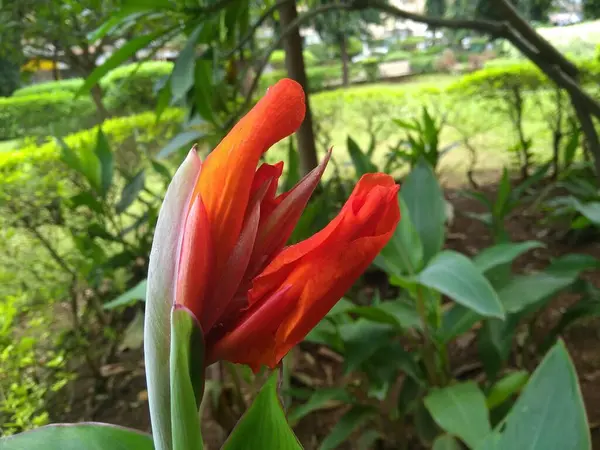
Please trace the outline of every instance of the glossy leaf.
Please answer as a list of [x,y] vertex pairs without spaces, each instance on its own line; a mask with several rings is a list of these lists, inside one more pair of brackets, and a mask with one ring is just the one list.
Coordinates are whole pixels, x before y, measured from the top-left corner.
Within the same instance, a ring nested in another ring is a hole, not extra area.
[[377,172],[377,167],[374,165],[352,137],[348,136],[347,139],[347,148],[353,163],[356,173],[357,177],[361,178],[360,177],[368,173]]
[[471,329],[482,317],[471,309],[459,304],[455,304],[447,311],[445,313],[442,320],[442,326],[439,332],[439,336],[442,342],[446,343]]
[[390,326],[372,322],[362,319],[360,319],[353,323],[345,325],[340,328],[340,332],[344,345],[345,361],[344,359],[345,373],[348,373],[356,369],[380,348],[388,343],[392,336],[396,334],[395,330]]
[[441,292],[460,304],[483,316],[504,318],[504,311],[497,294],[488,281],[466,256],[450,250],[446,250],[440,253],[418,276],[418,280],[421,284]]
[[400,195],[405,202],[413,224],[421,239],[424,261],[427,262],[441,250],[445,237],[445,224],[446,216],[445,201],[442,190],[432,169],[422,158],[412,170],[404,182],[400,191]]
[[145,278],[135,286],[126,292],[115,299],[109,302],[105,303],[103,307],[108,310],[130,305],[135,303],[138,301],[145,301],[146,295],[147,284],[147,280]]
[[117,213],[121,213],[125,211],[137,198],[139,194],[144,187],[145,183],[145,170],[141,170],[130,180],[122,190],[121,197],[118,203],[116,204],[115,209]]
[[492,409],[500,405],[514,395],[520,392],[520,391],[526,384],[529,378],[529,374],[526,370],[521,370],[506,375],[494,384],[487,395],[486,402],[488,409]]
[[92,72],[86,79],[84,83],[77,93],[76,96],[86,93],[96,84],[109,72],[122,64],[128,60],[139,50],[147,46],[160,36],[165,34],[166,30],[158,30],[156,32],[136,37],[128,41],[123,45],[114,51],[108,59],[101,65],[95,68]]
[[196,61],[196,52],[198,39],[204,27],[204,23],[200,23],[193,31],[190,35],[184,47],[180,52],[175,63],[170,79],[172,96],[174,102],[184,97],[187,92],[194,84],[194,69]]
[[302,448],[287,421],[277,394],[277,372],[275,372],[269,378],[248,410],[244,414],[223,446],[221,450],[266,449],[291,450],[301,450]]
[[379,261],[383,263],[382,269],[397,276],[410,275],[417,273],[421,268],[423,264],[423,245],[419,234],[412,221],[410,212],[405,202],[399,192],[398,199],[402,218],[397,227],[390,241],[377,257],[375,263],[380,266]]
[[534,274],[518,276],[514,277],[507,286],[499,290],[498,295],[507,312],[514,313],[519,312],[532,305],[537,304],[569,286],[575,281],[575,277],[570,274],[563,276],[559,274],[551,274],[544,272]]
[[371,407],[361,405],[357,405],[352,408],[342,416],[327,437],[322,442],[318,450],[331,450],[336,448],[346,440],[357,429],[361,426],[372,416],[378,412]]
[[105,197],[111,187],[113,178],[114,158],[107,139],[101,128],[98,128],[97,139],[96,144],[95,153],[100,163],[100,184],[102,197]]
[[543,247],[543,243],[536,241],[524,241],[526,242],[512,243],[501,243],[487,248],[483,250],[473,258],[474,265],[483,273],[498,266],[511,263],[520,255],[532,249]]
[[437,437],[433,444],[432,450],[462,450],[462,447],[456,439],[448,434]]
[[449,433],[458,437],[462,440],[471,448],[475,448],[491,431],[485,397],[475,382],[466,382],[434,390],[425,397],[424,401],[426,406],[433,418],[440,427]]
[[5,450],[79,450],[83,449],[106,450],[124,449],[133,450],[154,450],[151,436],[142,432],[113,425],[98,423],[79,423],[77,424],[61,424],[46,426],[12,436],[0,439],[0,449]]
[[350,403],[354,400],[347,390],[340,388],[319,388],[311,395],[307,401],[290,412],[288,418],[290,422],[296,422],[312,412],[323,408],[332,403]]
[[575,370],[564,343],[560,341],[549,352],[535,371],[507,418],[504,430],[495,447],[488,447],[500,450],[508,449],[531,450],[587,450],[591,448],[590,435],[584,405]]
[[183,307],[174,307],[171,318],[171,339],[170,362],[171,422],[173,441],[173,450],[202,450],[203,446],[198,410],[201,403],[204,380],[204,346],[202,330],[196,319],[190,311]]
[[176,136],[159,151],[157,155],[157,159],[162,159],[166,158],[183,147],[191,147],[191,143],[195,140],[202,138],[205,134],[203,132],[196,130],[190,130],[181,133]]

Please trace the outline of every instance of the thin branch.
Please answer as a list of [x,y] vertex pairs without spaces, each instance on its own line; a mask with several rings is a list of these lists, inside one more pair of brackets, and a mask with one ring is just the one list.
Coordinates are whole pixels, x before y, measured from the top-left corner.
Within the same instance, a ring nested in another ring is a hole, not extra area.
[[562,69],[569,75],[574,78],[578,76],[579,70],[576,65],[571,62],[554,47],[542,36],[536,32],[518,12],[512,4],[507,0],[498,0],[493,4],[501,11],[504,16],[510,23],[513,28],[525,39],[534,45],[539,51],[541,55],[551,60],[555,60]]
[[237,51],[244,47],[253,37],[257,30],[268,18],[272,16],[275,11],[282,5],[289,2],[295,0],[279,0],[266,10],[261,16],[250,28],[247,34],[237,43],[236,47],[229,52],[224,58],[229,59]]

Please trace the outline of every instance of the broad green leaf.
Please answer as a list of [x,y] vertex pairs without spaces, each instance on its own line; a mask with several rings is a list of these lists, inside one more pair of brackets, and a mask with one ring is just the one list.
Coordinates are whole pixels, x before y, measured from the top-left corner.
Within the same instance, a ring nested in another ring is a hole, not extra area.
[[146,295],[147,284],[147,280],[145,278],[135,286],[126,292],[115,299],[109,302],[105,303],[103,307],[108,310],[130,305],[138,301],[145,301]]
[[323,408],[333,403],[352,403],[354,400],[347,390],[340,388],[320,388],[315,391],[304,404],[301,405],[294,409],[288,416],[289,422],[296,422],[312,412]]
[[506,419],[504,430],[495,448],[499,450],[517,449],[522,450],[587,450],[591,448],[590,435],[585,410],[576,372],[563,342],[559,341],[549,352],[535,371]]
[[536,241],[524,241],[526,242],[512,243],[501,243],[487,248],[483,250],[473,258],[474,265],[483,273],[498,266],[510,263],[520,255],[532,249],[543,247],[543,243]]
[[176,136],[163,148],[159,151],[156,157],[158,159],[163,159],[169,156],[173,153],[181,149],[183,146],[190,145],[191,142],[204,136],[203,132],[196,130],[192,130],[188,131],[184,131]]
[[83,176],[88,182],[95,192],[100,192],[101,188],[100,171],[100,162],[94,153],[88,151],[77,153],[74,151],[60,138],[55,138],[55,142],[57,142],[61,149],[61,160],[69,167]]
[[196,63],[194,71],[194,83],[195,105],[202,118],[211,121],[215,120],[214,119],[212,107],[213,92],[212,74],[213,68],[211,60],[203,59],[198,59]]
[[573,204],[575,208],[578,212],[584,216],[589,220],[596,225],[600,225],[600,202],[581,202],[575,198],[573,198]]
[[116,212],[120,214],[126,210],[137,198],[140,192],[144,188],[145,182],[145,168],[136,174],[126,185],[123,189],[121,193],[121,197],[119,201],[115,206]]
[[420,236],[412,222],[410,212],[405,202],[399,192],[398,199],[402,218],[400,221],[391,239],[380,253],[377,258],[383,260],[383,269],[397,276],[410,275],[417,273],[421,268],[423,264],[423,247]]
[[441,250],[445,237],[445,224],[446,216],[445,201],[442,190],[432,168],[421,158],[403,183],[400,194],[405,203],[410,215],[413,224],[420,237],[423,248],[423,258],[426,263]]
[[98,129],[95,153],[100,163],[100,176],[101,182],[100,184],[102,196],[105,198],[112,184],[114,164],[114,158],[106,137],[100,127]]
[[95,68],[92,72],[86,79],[84,83],[75,96],[78,96],[89,91],[97,82],[109,72],[128,60],[133,55],[139,50],[147,46],[160,36],[165,34],[168,31],[162,30],[155,31],[156,32],[140,36],[127,41],[125,44],[112,53],[110,57],[101,65]]
[[458,303],[484,316],[504,318],[504,311],[497,294],[488,281],[466,256],[450,250],[446,250],[438,254],[417,277],[419,282],[446,295]]
[[142,432],[113,425],[97,423],[80,423],[76,424],[64,424],[50,425],[12,436],[0,439],[0,449],[5,450],[80,450],[84,449],[107,450],[125,449],[130,450],[153,450],[154,448],[151,436]]
[[432,450],[462,450],[462,447],[456,439],[452,436],[447,434],[437,437],[433,444]]
[[194,84],[194,69],[196,61],[196,52],[198,39],[204,27],[204,23],[200,23],[193,31],[190,35],[184,47],[180,52],[175,63],[170,79],[172,96],[174,102],[179,100],[185,96],[187,92]]
[[546,299],[572,284],[576,279],[570,274],[563,276],[541,272],[536,274],[516,276],[503,288],[499,290],[498,295],[506,311],[510,313],[517,313],[530,306],[538,303]]
[[204,344],[202,331],[196,319],[190,311],[183,307],[175,307],[172,312],[171,321],[171,339],[170,362],[171,421],[173,440],[173,450],[203,450],[203,445],[198,411],[202,398],[202,393],[204,381]]
[[502,404],[511,397],[519,392],[527,382],[529,378],[529,373],[524,370],[509,373],[494,384],[487,395],[486,402],[488,409],[492,409]]
[[421,320],[415,306],[414,301],[401,298],[394,300],[389,300],[381,302],[377,307],[381,310],[395,317],[402,328],[406,329],[415,328],[420,329],[422,326]]
[[350,435],[353,432],[361,426],[371,417],[378,413],[375,409],[368,406],[359,405],[355,406],[342,416],[327,437],[322,442],[318,450],[332,450],[336,448],[346,440]]
[[360,318],[356,322],[340,327],[340,332],[344,345],[345,361],[344,359],[345,373],[349,373],[357,368],[380,348],[388,343],[391,338],[396,334],[395,330],[390,326],[372,322]]
[[482,317],[471,309],[456,303],[449,310],[445,312],[442,321],[442,326],[439,333],[439,337],[442,342],[446,343],[471,329]]
[[450,434],[458,437],[462,440],[471,448],[475,448],[491,431],[485,397],[475,382],[466,382],[439,389],[435,389],[425,397],[424,401],[426,406],[433,418],[439,426]]
[[269,449],[288,450],[301,450],[302,448],[287,421],[277,394],[277,372],[275,372],[269,378],[248,410],[244,414],[223,446],[221,450]]
[[480,358],[483,362],[485,371],[489,379],[494,380],[508,358],[512,347],[514,335],[519,322],[519,316],[514,314],[506,316],[505,320],[494,319],[490,319],[484,322],[483,327],[479,330],[477,342]]
[[173,294],[176,279],[175,268],[177,266],[179,237],[185,221],[185,206],[189,200],[189,195],[195,184],[200,168],[200,159],[191,151],[178,170],[169,186],[158,217],[149,263],[145,314],[144,351],[150,413],[156,450],[172,450],[170,388],[170,374],[167,362],[170,358],[170,322],[171,308],[174,303]]
[[377,172],[377,168],[369,159],[366,155],[360,148],[356,142],[352,137],[348,136],[347,139],[347,148],[353,163],[357,176],[360,177],[368,173]]

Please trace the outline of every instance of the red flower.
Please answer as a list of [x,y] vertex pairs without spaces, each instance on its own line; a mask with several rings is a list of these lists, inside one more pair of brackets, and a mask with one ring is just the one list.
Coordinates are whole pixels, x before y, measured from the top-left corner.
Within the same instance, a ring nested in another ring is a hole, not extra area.
[[272,367],[320,321],[368,266],[391,237],[400,218],[397,196],[398,187],[390,176],[376,173],[363,176],[339,214],[328,226],[307,240],[292,246],[284,247],[324,171],[330,155],[289,192],[276,195],[278,181],[284,164],[256,166],[261,156],[269,147],[292,133],[300,126],[305,114],[304,94],[300,85],[288,78],[277,83],[231,131],[201,166],[193,150],[184,164],[196,166],[197,176],[194,186],[185,193],[189,198],[181,220],[185,222],[180,234],[175,288],[175,303],[185,306],[196,316],[205,336],[207,365],[221,359],[246,364],[256,371],[262,364]]

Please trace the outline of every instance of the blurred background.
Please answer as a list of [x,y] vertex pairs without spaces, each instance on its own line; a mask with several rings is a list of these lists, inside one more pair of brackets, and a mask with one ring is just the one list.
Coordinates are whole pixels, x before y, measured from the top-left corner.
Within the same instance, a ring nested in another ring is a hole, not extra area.
[[[429,387],[470,380],[482,384],[492,425],[501,422],[529,376],[558,335],[564,338],[576,368],[593,438],[600,439],[600,360],[597,351],[600,299],[598,272],[600,216],[598,119],[600,115],[600,1],[584,0],[365,0],[361,1],[307,0],[1,0],[0,9],[0,437],[59,421],[101,420],[149,431],[142,349],[144,303],[148,257],[161,200],[175,170],[194,142],[203,158],[271,84],[286,76],[300,81],[307,93],[309,113],[298,134],[277,144],[264,158],[267,162],[285,161],[281,190],[290,188],[334,147],[332,163],[294,233],[292,243],[307,238],[334,217],[362,173],[376,171],[391,173],[402,185],[403,215],[415,230],[404,229],[403,251],[413,251],[420,271],[440,252],[451,250],[469,259],[483,274],[511,315],[511,325],[498,330],[484,318],[464,318],[465,297],[424,278],[420,283],[435,293],[439,315],[432,318],[418,310],[405,265],[380,257],[322,323],[285,360],[283,397],[295,430],[306,449],[430,448],[448,430],[425,401]],[[212,366],[203,411],[207,448],[218,448],[250,401],[263,378],[227,363]],[[425,376],[430,336],[434,336],[438,381]],[[488,274],[490,249],[500,253],[501,276]],[[514,383],[504,396],[489,398],[497,381],[508,378]]]

